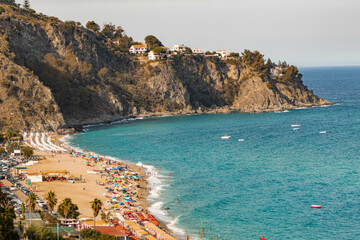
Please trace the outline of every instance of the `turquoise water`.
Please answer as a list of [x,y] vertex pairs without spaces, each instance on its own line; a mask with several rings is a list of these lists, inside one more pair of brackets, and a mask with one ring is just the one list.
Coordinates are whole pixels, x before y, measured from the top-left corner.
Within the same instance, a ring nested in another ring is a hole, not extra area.
[[[193,239],[199,239],[199,229],[204,228],[205,239],[257,239],[261,236],[271,239],[360,239],[360,159],[359,155],[360,129],[360,67],[338,67],[334,68],[302,68],[304,83],[318,95],[339,104],[335,106],[292,110],[283,113],[202,115],[153,118],[117,124],[90,127],[88,132],[74,136],[71,142],[75,146],[135,163],[146,163],[161,169],[158,179],[150,179],[153,192],[149,199],[154,213],[165,221],[169,221],[169,226],[184,239],[188,235]],[[290,124],[301,123],[301,130],[293,131]],[[313,204],[322,205],[322,209],[313,209],[309,207]],[[169,207],[168,216],[158,207]],[[219,138],[226,134],[232,137],[228,141]],[[328,131],[321,135],[319,131]],[[243,143],[237,140],[244,139]]]

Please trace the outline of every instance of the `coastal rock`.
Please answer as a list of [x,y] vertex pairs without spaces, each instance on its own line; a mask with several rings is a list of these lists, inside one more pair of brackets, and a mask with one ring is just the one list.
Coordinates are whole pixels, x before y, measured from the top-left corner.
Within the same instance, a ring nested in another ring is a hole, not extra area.
[[22,129],[35,129],[47,131],[59,131],[63,128],[121,120],[128,117],[204,113],[228,113],[234,110],[242,112],[262,112],[331,104],[330,102],[318,97],[304,86],[296,66],[287,66],[265,65],[261,55],[249,52],[245,53],[255,56],[256,62],[249,56],[240,58],[220,59],[216,57],[183,54],[175,55],[168,59],[154,62],[145,62],[124,52],[115,51],[107,38],[103,34],[95,33],[72,21],[63,22],[54,17],[50,17],[17,7],[19,6],[0,3],[4,10],[0,16],[0,32],[1,76],[2,88],[0,92],[0,110],[3,116],[2,127],[14,127]]

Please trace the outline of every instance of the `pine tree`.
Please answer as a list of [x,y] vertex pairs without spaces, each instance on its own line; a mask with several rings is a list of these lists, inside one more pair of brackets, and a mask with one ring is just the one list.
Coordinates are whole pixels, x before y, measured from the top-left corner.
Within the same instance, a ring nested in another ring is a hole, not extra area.
[[24,0],[24,4],[23,5],[24,9],[29,9],[30,8],[30,4],[29,0]]

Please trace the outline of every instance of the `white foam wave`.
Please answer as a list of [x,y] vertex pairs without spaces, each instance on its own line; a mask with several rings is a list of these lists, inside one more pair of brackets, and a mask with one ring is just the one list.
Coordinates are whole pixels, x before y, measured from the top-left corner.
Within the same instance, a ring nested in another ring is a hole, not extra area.
[[[149,185],[149,193],[148,200],[150,204],[149,211],[159,220],[165,223],[168,228],[173,232],[175,236],[179,237],[183,237],[185,235],[185,231],[183,229],[179,228],[175,225],[177,223],[178,217],[174,219],[170,216],[167,211],[163,209],[163,201],[157,201],[160,197],[161,190],[165,187],[169,186],[168,184],[164,184],[164,180],[160,180],[166,178],[166,176],[160,174],[160,172],[158,169],[151,165],[138,162],[136,166],[144,168],[147,178]],[[74,146],[70,144],[70,140],[75,136],[67,135],[59,140],[75,151],[83,153],[88,153],[102,157],[114,161],[118,161],[127,163],[126,161],[110,156],[106,156],[91,152],[87,152],[80,148]]]
[[167,224],[167,226],[174,234],[175,235],[179,236],[183,236],[185,235],[185,231],[183,229],[179,228],[175,225],[177,223],[180,216],[177,217],[173,220],[172,220],[170,224]]

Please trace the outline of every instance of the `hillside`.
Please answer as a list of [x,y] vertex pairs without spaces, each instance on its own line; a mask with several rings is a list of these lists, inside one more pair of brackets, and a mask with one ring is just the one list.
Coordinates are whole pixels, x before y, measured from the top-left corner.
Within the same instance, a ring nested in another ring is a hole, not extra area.
[[144,116],[156,114],[176,114],[214,112],[228,112],[232,110],[252,112],[277,111],[299,107],[317,106],[331,103],[315,95],[303,85],[300,74],[295,66],[280,66],[269,61],[265,61],[260,53],[246,50],[241,57],[224,60],[214,57],[185,54],[174,56],[170,59],[152,62],[140,62],[126,52],[115,51],[105,36],[87,29],[75,22],[63,22],[55,18],[36,13],[30,9],[26,10],[13,5],[5,4],[0,2],[0,121],[1,127],[14,127],[19,129],[56,131],[85,124],[112,121],[134,116]]

